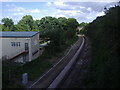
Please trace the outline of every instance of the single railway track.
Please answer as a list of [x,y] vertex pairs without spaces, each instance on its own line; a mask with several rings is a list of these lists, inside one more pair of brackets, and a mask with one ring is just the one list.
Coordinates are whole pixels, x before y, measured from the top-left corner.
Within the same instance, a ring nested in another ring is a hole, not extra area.
[[84,37],[79,37],[79,40],[73,45],[65,56],[57,63],[47,72],[41,77],[36,81],[28,87],[28,89],[33,88],[57,88],[62,81],[65,77],[70,71],[70,70],[76,61],[78,56],[80,53],[83,47],[84,43],[85,42]]

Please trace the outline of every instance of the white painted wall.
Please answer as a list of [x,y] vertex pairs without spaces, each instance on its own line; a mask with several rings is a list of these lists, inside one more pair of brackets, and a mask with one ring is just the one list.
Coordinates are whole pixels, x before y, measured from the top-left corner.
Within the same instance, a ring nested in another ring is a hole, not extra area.
[[[19,54],[25,50],[25,43],[28,43],[29,47],[29,60],[27,61],[30,61],[37,58],[39,56],[39,33],[34,36],[30,38],[0,38],[0,42],[1,40],[2,44],[0,44],[0,49],[2,52],[2,56],[1,54],[0,59],[4,56],[7,56],[7,59],[11,58],[18,54]],[[20,46],[13,46],[12,47],[11,42],[20,42]],[[38,53],[37,53],[34,55],[31,54],[36,51],[37,49],[38,51]]]
[[[15,56],[16,55],[24,51],[25,49],[25,43],[29,43],[30,45],[30,38],[1,38],[0,39],[2,39],[2,56],[8,55],[7,56],[8,59]],[[13,46],[12,47],[11,42],[20,42],[20,46]]]
[[[36,59],[39,55],[39,37],[39,33],[37,34],[30,39],[29,50],[29,61]],[[33,55],[33,54],[37,49],[38,51],[37,53]]]
[[[39,45],[40,47],[39,40],[39,32],[38,34],[32,37],[31,40],[31,58],[32,60],[37,58],[38,57],[40,52],[39,53]],[[33,55],[33,53],[36,51],[38,51],[37,53]]]

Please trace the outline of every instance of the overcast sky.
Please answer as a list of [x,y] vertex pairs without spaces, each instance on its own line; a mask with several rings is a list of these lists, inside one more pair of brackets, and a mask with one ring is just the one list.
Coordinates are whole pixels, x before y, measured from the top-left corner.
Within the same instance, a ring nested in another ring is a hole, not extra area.
[[73,2],[69,1],[71,2],[61,1],[59,0],[58,2],[57,0],[53,2],[52,1],[40,2],[9,2],[5,1],[7,2],[2,2],[2,17],[1,15],[0,20],[5,17],[12,18],[15,23],[16,24],[23,16],[28,15],[32,15],[32,16],[34,20],[38,19],[42,19],[40,18],[47,16],[52,16],[57,18],[60,17],[73,18],[77,19],[77,20],[79,23],[84,22],[90,22],[94,20],[97,16],[101,16],[104,15],[104,7],[110,7],[114,6],[117,2],[108,2],[110,1],[106,2]]

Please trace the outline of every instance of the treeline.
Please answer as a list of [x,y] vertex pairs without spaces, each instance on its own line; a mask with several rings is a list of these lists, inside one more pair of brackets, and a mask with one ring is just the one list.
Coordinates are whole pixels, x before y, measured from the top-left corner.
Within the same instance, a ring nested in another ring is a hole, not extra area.
[[112,7],[108,9],[105,8],[105,15],[100,17],[98,17],[91,23],[85,28],[84,34],[86,34],[86,36],[90,37],[91,41],[92,41],[92,45],[93,53],[91,64],[89,70],[88,76],[85,82],[86,87],[97,88],[120,88],[120,53],[120,6],[118,5],[114,6],[116,7]]
[[83,22],[79,24],[79,27],[84,27],[90,23],[88,23]]
[[48,40],[52,41],[51,42],[49,46],[50,53],[58,51],[59,52],[64,46],[65,45],[68,43],[66,42],[72,39],[76,38],[76,29],[79,24],[76,19],[72,18],[68,18],[68,19],[64,17],[55,18],[55,17],[48,16],[44,17],[40,20],[33,20],[33,17],[30,15],[25,15],[27,16],[23,16],[21,20],[15,25],[14,24],[13,20],[8,18],[3,18],[1,21],[3,24],[0,25],[1,30],[4,31],[39,31],[40,33],[40,38],[45,41]]

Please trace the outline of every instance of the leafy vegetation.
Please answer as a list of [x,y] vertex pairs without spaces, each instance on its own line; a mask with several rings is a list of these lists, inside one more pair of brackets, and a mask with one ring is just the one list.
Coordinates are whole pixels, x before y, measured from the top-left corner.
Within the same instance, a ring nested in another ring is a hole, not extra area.
[[77,34],[84,34],[85,31],[86,33],[85,29],[86,31],[85,26],[87,26],[89,23],[82,22],[82,24],[81,22],[77,28],[77,32],[76,30]]
[[99,17],[96,18],[93,22],[86,26],[84,33],[85,34],[91,38],[93,51],[93,55],[89,70],[88,76],[85,82],[86,87],[93,88],[120,88],[120,53],[120,36],[119,38],[120,32],[120,23],[119,19],[120,13],[120,7],[118,4],[117,6],[109,8],[109,10],[105,10],[105,13],[106,15]]
[[7,18],[3,18],[2,21],[4,24],[2,25],[0,25],[2,31],[10,31],[8,30],[13,31],[14,31],[14,21],[13,23],[12,19]]
[[83,22],[79,24],[80,27],[84,27],[89,24],[87,23]]

